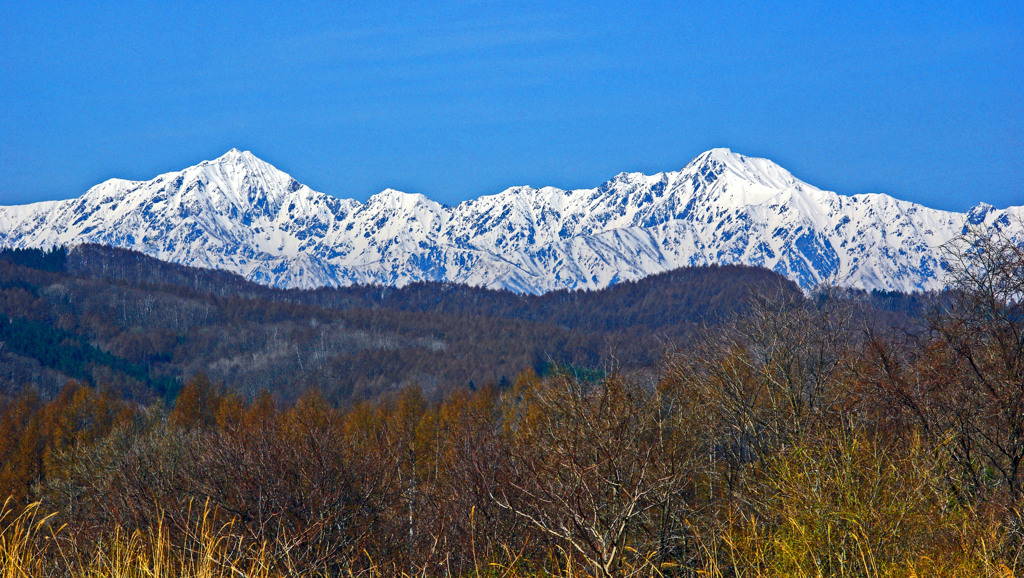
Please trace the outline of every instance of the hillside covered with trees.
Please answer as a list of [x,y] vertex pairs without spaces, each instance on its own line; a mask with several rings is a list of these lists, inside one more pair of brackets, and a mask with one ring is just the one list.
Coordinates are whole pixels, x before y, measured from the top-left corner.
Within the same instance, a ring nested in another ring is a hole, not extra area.
[[292,402],[306,389],[316,388],[335,404],[368,398],[414,384],[435,400],[453,388],[508,382],[525,367],[543,374],[556,365],[600,371],[610,357],[632,368],[653,367],[665,350],[689,343],[701,326],[724,321],[757,294],[797,294],[795,285],[768,271],[746,267],[713,267],[682,270],[596,292],[561,292],[532,296],[439,283],[409,285],[401,289],[370,286],[310,291],[282,291],[249,283],[231,274],[167,264],[126,250],[84,245],[69,252],[7,251],[0,254],[0,342],[5,342],[0,382],[8,392],[34,383],[44,397],[52,395],[70,378],[134,399],[173,402],[176,386],[199,373],[248,399],[265,390],[281,401]]

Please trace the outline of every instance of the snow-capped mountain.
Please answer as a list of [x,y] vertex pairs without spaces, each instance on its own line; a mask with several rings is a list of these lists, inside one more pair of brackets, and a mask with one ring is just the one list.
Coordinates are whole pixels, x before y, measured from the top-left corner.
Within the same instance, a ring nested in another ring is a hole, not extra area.
[[442,280],[535,293],[564,288],[594,289],[687,265],[739,263],[769,267],[808,288],[825,281],[859,288],[909,291],[940,288],[944,282],[938,247],[960,234],[967,224],[1019,228],[1024,206],[998,210],[984,203],[966,213],[940,211],[878,194],[844,196],[804,183],[771,161],[716,148],[702,154],[679,171],[654,174],[622,173],[597,188],[566,191],[555,188],[515,187],[448,207],[422,196],[388,189],[361,203],[316,192],[248,152],[233,149],[220,158],[148,181],[109,180],[90,189],[81,198],[0,208],[0,246],[24,248],[97,243],[133,249],[167,261],[235,272],[253,281],[283,287],[310,287],[364,283],[401,285],[418,280]]

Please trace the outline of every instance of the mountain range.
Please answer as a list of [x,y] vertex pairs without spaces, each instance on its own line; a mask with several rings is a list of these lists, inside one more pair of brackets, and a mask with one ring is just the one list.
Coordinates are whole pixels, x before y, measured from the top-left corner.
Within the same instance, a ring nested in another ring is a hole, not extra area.
[[869,290],[936,290],[944,285],[941,247],[971,226],[1006,228],[1021,236],[1024,207],[998,209],[983,203],[964,213],[937,210],[882,194],[841,195],[809,185],[770,160],[741,155],[722,148],[704,152],[678,171],[653,174],[622,173],[595,188],[570,190],[519,186],[447,207],[422,195],[387,189],[362,202],[317,192],[248,152],[232,149],[219,158],[145,181],[107,180],[75,199],[0,207],[0,247],[45,248],[93,243],[132,249],[169,262],[233,272],[258,283],[285,288],[374,284],[400,286],[417,281],[444,281],[537,294],[559,289],[596,289],[682,267],[717,263],[755,265],[777,271],[807,290],[823,282]]

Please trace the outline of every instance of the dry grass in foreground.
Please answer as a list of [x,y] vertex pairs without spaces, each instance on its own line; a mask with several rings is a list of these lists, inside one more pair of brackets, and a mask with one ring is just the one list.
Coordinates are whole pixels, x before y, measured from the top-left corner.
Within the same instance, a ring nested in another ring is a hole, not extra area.
[[[453,572],[399,568],[365,559],[348,561],[318,571],[298,570],[266,544],[260,547],[243,547],[231,524],[217,526],[205,508],[183,546],[174,547],[163,524],[146,532],[117,530],[87,552],[75,548],[62,527],[54,527],[52,515],[43,515],[37,502],[19,513],[12,511],[5,502],[0,518],[0,578],[18,578],[44,576],[134,578],[265,578],[286,576],[403,577],[452,576]],[[865,576],[928,576],[1012,578],[1017,573],[1002,563],[994,562],[984,546],[985,540],[999,541],[997,531],[981,537],[982,549],[970,553],[952,548],[939,557],[917,556],[895,565],[879,563],[879,532],[893,532],[890,542],[899,542],[898,528],[875,528],[861,524],[863,512],[852,511],[816,519],[808,519],[807,503],[798,501],[780,511],[785,523],[769,529],[752,520],[738,520],[720,537],[715,546],[703,546],[704,559],[690,568],[668,563],[659,567],[650,558],[621,567],[614,575],[659,577],[668,576]],[[562,578],[594,576],[588,569],[574,565],[572,557],[553,553],[544,561],[528,561],[508,550],[501,561],[480,561],[475,569],[460,576],[517,578],[531,576]],[[962,538],[973,531],[950,522],[950,527],[936,529]],[[820,497],[811,492],[805,498],[811,501]],[[852,525],[853,531],[842,531],[843,524]],[[795,472],[776,472],[788,476]]]

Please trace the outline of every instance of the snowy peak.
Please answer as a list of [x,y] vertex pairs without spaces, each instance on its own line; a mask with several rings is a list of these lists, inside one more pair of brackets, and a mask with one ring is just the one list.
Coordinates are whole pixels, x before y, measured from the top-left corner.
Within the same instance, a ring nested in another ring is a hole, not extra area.
[[245,167],[248,172],[255,172],[252,168],[258,166],[260,170],[270,169],[277,172],[276,168],[255,156],[251,151],[243,151],[236,148],[232,148],[216,159],[203,161],[197,166],[205,166],[216,165]]
[[700,196],[720,202],[740,206],[763,203],[782,192],[791,190],[816,189],[797,179],[787,170],[767,159],[743,156],[725,148],[716,148],[701,154],[684,168],[682,173],[690,178],[693,190]]
[[972,208],[968,211],[966,220],[968,225],[980,225],[985,222],[986,217],[995,209],[992,205],[982,202]]
[[394,209],[409,210],[415,210],[419,208],[427,208],[434,212],[442,210],[443,206],[439,203],[433,201],[424,195],[417,193],[407,193],[393,189],[388,188],[380,192],[371,196],[367,201],[367,205],[379,205]]
[[218,163],[228,161],[234,161],[241,160],[243,157],[247,159],[257,159],[250,151],[242,151],[237,148],[233,147],[223,155],[211,162]]
[[258,158],[249,151],[242,151],[233,148],[217,159],[207,161],[178,173],[172,184],[185,194],[207,198],[214,209],[226,209],[230,207],[239,211],[254,211],[266,214],[277,212],[287,199],[304,187],[289,175]]
[[232,149],[215,159],[147,181],[108,180],[75,199],[0,209],[0,246],[48,247],[89,242],[131,248],[168,261],[232,271],[258,282],[284,287],[311,287],[357,283],[401,285],[418,280],[444,280],[535,293],[558,289],[594,289],[683,266],[716,263],[740,263],[770,268],[809,288],[826,281],[862,288],[906,291],[939,288],[944,284],[939,248],[969,225],[1019,228],[1024,208],[996,209],[984,203],[963,214],[935,210],[882,195],[842,196],[804,183],[774,162],[719,148],[704,152],[680,170],[649,175],[626,171],[593,189],[515,187],[448,207],[421,195],[387,189],[362,202],[317,193],[248,151]]

